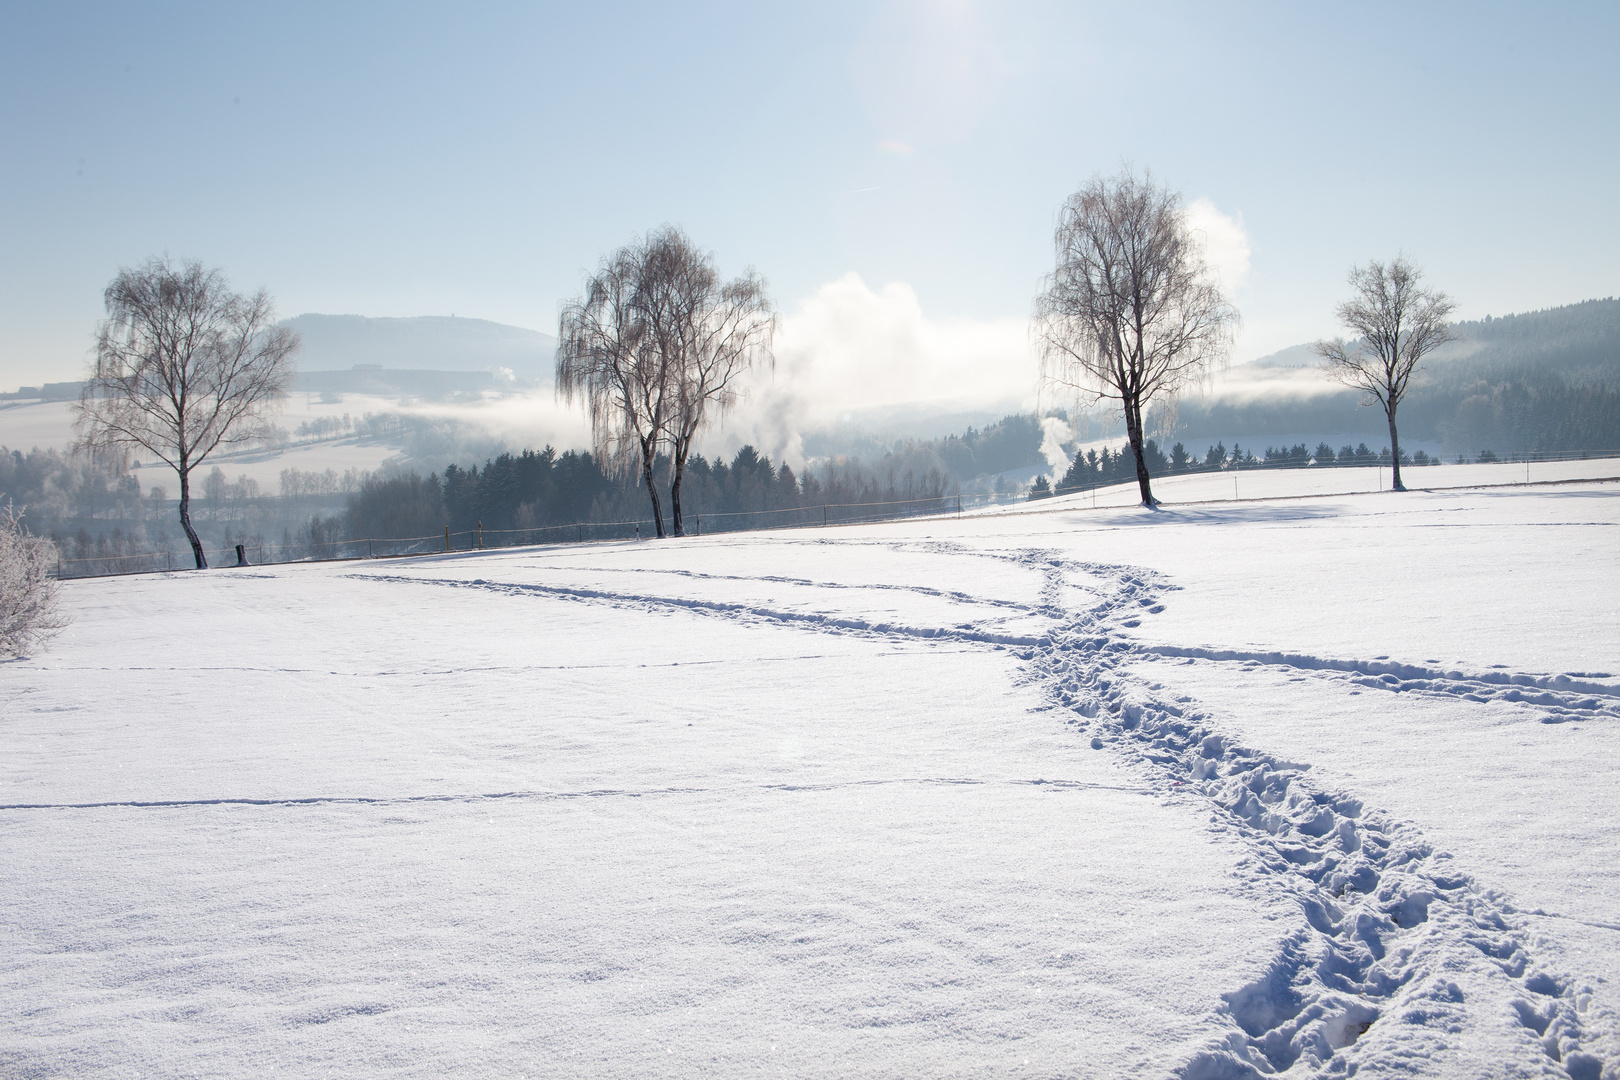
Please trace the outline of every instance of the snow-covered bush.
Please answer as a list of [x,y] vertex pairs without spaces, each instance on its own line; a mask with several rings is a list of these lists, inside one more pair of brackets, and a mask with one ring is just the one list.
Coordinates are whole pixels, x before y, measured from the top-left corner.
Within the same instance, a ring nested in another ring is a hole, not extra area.
[[0,658],[19,655],[41,646],[67,623],[58,611],[58,583],[49,575],[56,558],[56,546],[51,540],[30,535],[21,524],[19,512],[8,502],[0,511]]

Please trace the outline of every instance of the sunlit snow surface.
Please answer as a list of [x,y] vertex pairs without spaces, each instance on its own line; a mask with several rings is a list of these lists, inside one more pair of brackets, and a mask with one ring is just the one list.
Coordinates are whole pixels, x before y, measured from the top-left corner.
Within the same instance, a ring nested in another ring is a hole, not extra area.
[[45,654],[0,666],[0,1076],[79,1076],[1242,1075],[1613,1076],[1620,1067],[1620,483],[1092,510],[1084,495],[1011,514],[864,527],[81,581],[63,587],[75,623]]

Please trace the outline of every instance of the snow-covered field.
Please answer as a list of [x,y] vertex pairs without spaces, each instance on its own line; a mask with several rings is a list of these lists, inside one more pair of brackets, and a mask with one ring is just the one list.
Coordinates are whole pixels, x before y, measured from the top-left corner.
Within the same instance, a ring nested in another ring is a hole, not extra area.
[[[244,475],[256,481],[265,494],[278,494],[281,470],[292,468],[319,473],[331,468],[340,474],[348,469],[377,470],[389,459],[401,456],[404,443],[372,439],[343,438],[296,442],[275,450],[255,450],[214,454],[202,473],[217,465],[232,481]],[[33,448],[65,450],[73,438],[73,402],[51,402],[0,408],[0,446],[25,452]],[[349,395],[345,402],[321,403],[314,395],[293,394],[276,421],[291,430],[298,424],[318,419],[341,419],[346,412],[357,420],[368,412],[403,412],[395,400]],[[135,474],[144,490],[157,485],[176,496],[177,485],[172,468],[155,461],[150,454],[135,453]]]
[[[1164,511],[1089,506],[1089,494],[993,513],[874,526],[78,581],[63,585],[74,624],[40,657],[0,665],[0,1076],[1144,1076],[1355,1075],[1616,1077],[1620,1052],[1620,483],[1307,497],[1313,472],[1256,473],[1252,502],[1198,503],[1195,477]],[[1612,474],[1577,464],[1533,467],[1577,478]]]

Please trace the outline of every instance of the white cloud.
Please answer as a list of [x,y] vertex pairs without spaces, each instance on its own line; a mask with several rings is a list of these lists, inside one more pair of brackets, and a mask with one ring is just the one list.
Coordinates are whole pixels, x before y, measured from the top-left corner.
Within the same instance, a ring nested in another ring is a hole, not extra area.
[[[909,284],[896,282],[874,289],[853,272],[821,286],[787,310],[775,342],[775,368],[753,372],[743,387],[745,396],[731,413],[716,420],[700,441],[699,453],[728,457],[744,443],[798,468],[803,462],[802,433],[838,423],[851,414],[882,411],[944,413],[1030,410],[1036,406],[1037,367],[1024,318],[981,320],[930,316]],[[548,390],[466,404],[391,405],[389,410],[452,418],[476,426],[514,446],[588,447],[589,427],[582,408],[557,402]],[[1060,431],[1050,441],[1057,447],[1070,436]],[[1054,469],[1066,455],[1049,453]]]
[[1222,213],[1209,198],[1199,198],[1189,205],[1186,212],[1188,223],[1193,233],[1202,239],[1205,261],[1229,296],[1245,281],[1250,268],[1251,246],[1241,221]]
[[1074,434],[1070,423],[1056,417],[1047,416],[1041,422],[1043,437],[1040,452],[1052,469],[1054,479],[1062,477],[1067,471],[1072,456],[1064,446],[1073,442]]
[[563,404],[548,390],[526,394],[515,394],[461,407],[428,405],[397,410],[430,416],[439,415],[480,426],[515,447],[531,447],[537,449],[549,443],[560,451],[571,448],[590,448],[592,431],[582,406]]
[[908,284],[892,282],[875,291],[853,272],[819,288],[787,314],[776,341],[775,371],[755,373],[747,398],[704,442],[710,453],[750,441],[762,451],[798,464],[803,459],[800,432],[833,423],[853,411],[903,406],[973,409],[1034,407],[1037,371],[1023,318],[984,321],[929,317]]

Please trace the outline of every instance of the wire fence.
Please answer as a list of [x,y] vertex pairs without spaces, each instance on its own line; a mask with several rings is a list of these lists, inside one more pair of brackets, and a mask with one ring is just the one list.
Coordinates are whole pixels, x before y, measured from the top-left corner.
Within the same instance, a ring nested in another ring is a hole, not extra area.
[[[657,530],[651,517],[620,521],[584,522],[513,529],[450,528],[428,536],[348,539],[277,544],[253,541],[231,547],[204,549],[210,567],[402,557],[541,545],[634,540],[653,537]],[[998,494],[955,494],[879,502],[831,503],[736,512],[694,513],[684,519],[691,535],[764,529],[823,527],[956,514],[986,506],[1023,501],[1022,493]],[[58,559],[56,576],[63,579],[172,571],[194,568],[196,560],[189,546],[176,545],[159,552]]]
[[[210,566],[258,565],[403,557],[529,546],[634,540],[652,537],[657,532],[651,517],[619,521],[574,523],[513,529],[451,528],[427,536],[349,539],[278,544],[250,542],[232,547],[204,549]],[[1030,495],[1023,493],[950,494],[909,499],[850,503],[827,503],[746,511],[693,513],[685,524],[692,535],[765,529],[828,527],[957,514],[998,505],[1025,503]],[[196,566],[190,546],[176,546],[154,552],[58,559],[57,578],[75,578],[175,571]],[[1325,463],[1256,460],[1216,467],[1196,466],[1159,475],[1156,479],[1203,474],[1238,474],[1287,469],[1390,468],[1388,459]],[[1470,463],[1525,466],[1524,482],[1532,482],[1534,464],[1620,457],[1620,450],[1535,451],[1498,455],[1487,452]],[[1097,493],[1117,486],[1137,483],[1133,475],[1097,479],[1075,487],[1057,488],[1052,494]],[[1413,486],[1428,486],[1429,469],[1443,464],[1433,457],[1426,463],[1401,462]]]
[[[1336,459],[1319,464],[1311,459],[1287,458],[1266,460],[1251,458],[1238,462],[1227,461],[1214,466],[1193,462],[1179,469],[1172,468],[1151,476],[1154,483],[1173,478],[1227,476],[1233,481],[1233,499],[1242,498],[1238,480],[1241,475],[1286,470],[1308,470],[1314,472],[1374,470],[1378,477],[1377,490],[1384,490],[1384,478],[1392,472],[1391,456],[1386,452],[1344,461]],[[1460,457],[1449,463],[1436,456],[1412,461],[1403,452],[1401,464],[1403,483],[1410,487],[1449,486],[1433,482],[1444,474],[1431,473],[1431,468],[1455,465],[1497,465],[1522,467],[1524,483],[1547,478],[1534,476],[1532,465],[1620,458],[1620,449],[1607,450],[1547,451],[1520,451],[1498,455],[1488,450],[1473,457]],[[1098,493],[1117,486],[1137,483],[1133,470],[1129,475],[1084,482],[1077,485],[1054,485],[1050,496],[1089,494],[1094,504]]]

